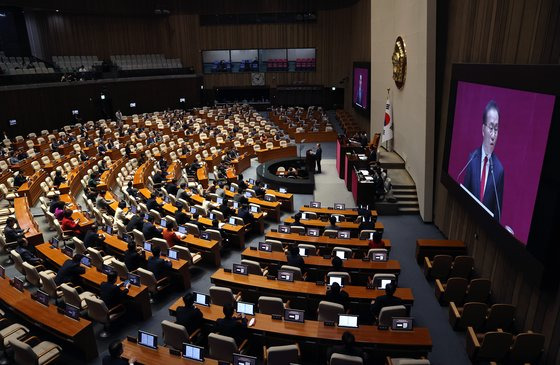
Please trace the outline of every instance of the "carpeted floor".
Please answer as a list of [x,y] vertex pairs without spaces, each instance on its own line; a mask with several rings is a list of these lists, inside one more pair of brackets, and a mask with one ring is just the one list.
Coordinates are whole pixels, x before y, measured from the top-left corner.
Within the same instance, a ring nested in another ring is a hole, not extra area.
[[[415,300],[412,312],[416,325],[429,327],[433,343],[433,349],[429,357],[433,364],[454,364],[461,365],[470,363],[466,355],[464,334],[453,331],[448,323],[448,309],[440,306],[435,300],[433,284],[428,283],[415,260],[415,242],[417,238],[442,238],[440,232],[431,224],[424,224],[419,216],[388,216],[378,218],[385,226],[385,237],[391,239],[393,247],[390,257],[400,261],[402,269],[399,282],[399,286],[412,288]],[[123,338],[127,335],[136,335],[138,329],[143,329],[161,336],[161,320],[170,319],[167,308],[186,292],[171,291],[152,304],[153,316],[144,322],[129,315],[111,329],[111,336],[106,339],[97,338],[97,344],[100,357],[87,364],[101,364],[101,358],[111,341]],[[348,206],[354,206],[352,197],[336,174],[334,143],[324,143],[323,148],[323,173],[318,177],[315,195],[295,195],[294,204],[296,209],[312,200],[317,200],[329,205],[335,202],[344,202]],[[210,285],[210,276],[216,268],[205,263],[192,269],[192,291],[207,292]],[[225,249],[222,255],[222,267],[231,267],[232,263],[240,262],[240,251],[236,249]],[[70,346],[66,345],[61,364],[75,364],[82,363]],[[49,239],[54,233],[49,231],[41,212],[33,209],[36,219],[44,233],[45,239]],[[257,162],[253,159],[251,168],[244,172],[245,179],[254,178]],[[54,341],[58,340],[34,327],[33,332],[43,339]],[[254,245],[264,239],[262,235],[255,235],[248,238],[247,245]],[[8,276],[21,275],[10,265],[6,267]],[[266,222],[266,231],[277,225]],[[101,330],[101,325],[95,324],[96,336]],[[2,256],[0,260],[4,262],[7,256]],[[284,213],[282,220],[289,215]]]

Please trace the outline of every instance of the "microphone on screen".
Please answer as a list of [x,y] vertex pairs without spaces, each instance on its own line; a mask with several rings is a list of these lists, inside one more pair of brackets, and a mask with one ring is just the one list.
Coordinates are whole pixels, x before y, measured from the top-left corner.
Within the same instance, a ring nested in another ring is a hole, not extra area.
[[500,221],[501,216],[501,212],[500,201],[499,201],[497,192],[496,183],[493,170],[493,162],[491,157],[490,160],[490,170],[492,177],[495,195],[496,203],[496,205],[498,209],[498,215],[497,220]]
[[461,175],[466,169],[475,157],[477,157],[479,153],[478,149],[477,151],[474,152],[472,156],[462,169],[457,176],[456,180],[458,181]]

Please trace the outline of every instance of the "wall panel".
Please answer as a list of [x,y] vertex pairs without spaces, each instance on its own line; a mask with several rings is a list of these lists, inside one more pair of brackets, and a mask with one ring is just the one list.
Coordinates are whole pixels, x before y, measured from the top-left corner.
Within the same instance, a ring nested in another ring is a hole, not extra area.
[[[438,86],[442,92],[437,107],[441,111],[440,118],[435,124],[439,127],[437,140],[434,218],[436,224],[450,239],[460,239],[466,242],[470,253],[474,255],[477,269],[481,275],[492,279],[494,299],[499,302],[514,303],[517,307],[516,319],[519,329],[540,331],[546,335],[546,351],[543,364],[560,364],[560,320],[559,316],[560,294],[556,287],[551,288],[534,279],[539,277],[539,266],[530,263],[531,258],[527,257],[528,263],[515,262],[515,257],[530,256],[526,253],[512,254],[517,248],[504,247],[487,236],[461,204],[452,197],[440,182],[448,108],[451,67],[453,63],[558,64],[560,60],[560,3],[554,0],[514,1],[484,0],[452,0],[438,9],[447,12],[447,26],[438,30],[438,37],[444,32],[447,38],[446,48],[437,52],[445,52],[443,78]],[[536,269],[534,273],[525,272],[525,265]]]

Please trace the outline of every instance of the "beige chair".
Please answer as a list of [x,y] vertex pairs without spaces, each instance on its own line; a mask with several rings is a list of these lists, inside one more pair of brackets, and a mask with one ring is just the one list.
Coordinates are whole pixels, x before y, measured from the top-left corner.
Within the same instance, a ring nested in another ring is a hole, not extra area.
[[530,332],[518,334],[514,339],[513,344],[510,349],[507,357],[508,363],[521,364],[537,364],[539,361],[544,351],[545,336],[543,334]]
[[299,281],[305,281],[307,276],[306,274],[302,274],[302,272],[300,268],[298,267],[287,265],[282,265],[280,269],[280,270],[284,270],[293,272],[293,276],[294,280]]
[[137,246],[143,247],[144,242],[146,241],[144,236],[142,232],[136,229],[135,228],[132,232],[135,242]]
[[491,282],[489,279],[479,278],[477,279],[473,279],[469,284],[465,297],[464,302],[486,302],[490,296],[491,290]]
[[278,240],[268,239],[266,239],[265,242],[266,243],[271,245],[271,248],[273,252],[284,252],[284,248],[282,242]]
[[157,280],[154,274],[150,271],[142,268],[138,268],[136,273],[140,276],[141,284],[147,286],[150,293],[152,297],[157,294],[169,287],[171,284],[169,277],[164,277],[159,280]]
[[29,332],[28,328],[18,323],[9,324],[8,320],[3,317],[0,321],[0,326],[4,327],[0,331],[0,350],[3,351],[11,347],[10,340],[21,340],[27,336]]
[[435,292],[436,297],[440,303],[444,304],[448,303],[452,301],[459,305],[461,305],[465,296],[468,284],[467,279],[460,277],[450,277],[447,282],[443,284],[439,279],[436,279]]
[[275,314],[284,316],[284,309],[289,307],[289,300],[285,305],[281,298],[276,297],[264,296],[260,296],[258,299],[258,305],[259,313],[264,314],[270,315]]
[[268,365],[282,365],[295,363],[299,363],[299,359],[300,353],[299,345],[297,343],[292,345],[276,346],[272,346],[268,348],[264,347],[264,363]]
[[237,293],[235,296],[230,288],[220,287],[216,286],[212,286],[209,288],[209,292],[211,299],[212,304],[223,306],[227,304],[233,305],[241,299],[241,292]]
[[328,278],[333,277],[341,277],[342,279],[343,285],[346,285],[351,284],[351,277],[349,273],[348,272],[336,271],[331,271],[333,272],[328,272],[326,276],[326,281],[328,282],[331,280]]
[[472,327],[468,327],[467,329],[466,350],[469,357],[474,363],[485,361],[493,361],[501,363],[505,358],[512,344],[513,338],[512,334],[510,333],[500,331],[496,332],[488,332],[483,334],[477,335]]
[[333,257],[338,255],[337,254],[338,252],[343,253],[345,259],[353,258],[354,255],[352,249],[344,247],[334,247],[331,254],[332,254]]
[[305,252],[307,256],[313,256],[318,254],[318,250],[315,245],[309,244],[298,244],[298,249],[305,249]]
[[345,314],[344,306],[340,304],[327,301],[320,301],[318,307],[318,321],[321,322],[327,321],[338,322],[338,314]]
[[57,233],[57,236],[58,240],[64,244],[72,239],[73,235],[73,231],[63,231],[59,222],[55,219],[53,222],[54,225]]
[[55,276],[51,275],[49,275],[43,271],[39,273],[43,286],[42,285],[42,290],[47,293],[50,297],[56,301],[60,298],[61,298],[63,294],[59,287],[60,286],[57,286],[54,280]]
[[329,229],[325,229],[323,232],[323,236],[325,236],[331,238],[336,238],[338,234],[338,232],[337,230]]
[[88,310],[88,305],[86,299],[96,297],[96,295],[88,291],[85,291],[79,294],[77,289],[65,283],[60,285],[60,289],[62,290],[63,298],[64,302],[68,304],[72,305],[83,310]]
[[488,307],[485,303],[475,302],[466,302],[463,307],[459,307],[453,302],[449,302],[449,321],[454,330],[465,329],[468,327],[472,327],[476,330],[480,330],[485,322]]
[[10,340],[10,343],[14,351],[14,359],[17,364],[22,365],[45,365],[53,363],[59,358],[62,348],[55,344],[47,341],[41,341],[35,337],[32,337],[25,342],[15,339]]
[[76,254],[86,255],[87,253],[87,249],[84,244],[82,240],[81,240],[77,237],[73,237],[72,240],[73,245],[74,243],[75,253]]
[[26,273],[23,264],[24,263],[23,260],[19,254],[15,250],[11,250],[10,252],[10,256],[12,257],[14,263],[14,267],[15,267],[17,271],[24,275],[26,275]]
[[453,259],[451,255],[436,255],[432,261],[427,257],[424,258],[424,268],[425,276],[429,279],[438,279],[444,281],[446,280],[451,270],[452,263]]
[[377,232],[374,230],[363,230],[359,232],[358,238],[361,240],[369,240],[369,238],[371,234]]
[[104,302],[100,299],[96,297],[88,297],[86,299],[88,311],[88,317],[95,321],[103,324],[104,328],[102,332],[98,335],[102,338],[105,338],[109,336],[108,331],[110,324],[116,321],[126,313],[125,307],[121,304],[114,307],[109,310]]
[[387,357],[386,361],[386,365],[430,365],[430,361],[428,359],[424,359],[402,358],[393,358]]
[[203,232],[207,232],[208,233],[211,240],[216,240],[221,247],[223,239],[223,238],[221,234],[218,230],[212,229],[207,229]]
[[233,361],[233,353],[242,353],[248,341],[249,340],[244,340],[242,344],[238,347],[234,339],[230,337],[214,333],[210,333],[208,337],[209,357],[216,360],[222,361],[226,361],[230,363]]
[[124,262],[118,260],[113,258],[110,262],[110,266],[115,270],[119,278],[126,280],[128,277],[129,272]]
[[361,365],[363,364],[363,360],[361,357],[355,356],[346,355],[337,353],[333,353],[329,361],[329,365]]
[[197,225],[196,225],[192,223],[186,223],[185,226],[187,230],[187,233],[190,234],[194,235],[197,237],[201,236],[200,235],[200,231]]
[[246,259],[242,259],[240,263],[247,266],[248,268],[248,273],[250,274],[262,276],[266,276],[268,273],[268,269],[267,267],[263,268],[261,268],[260,263],[256,261]]
[[367,257],[372,261],[376,254],[384,254],[386,258],[387,256],[388,258],[388,250],[383,248],[373,248],[368,250]]
[[393,317],[407,317],[407,308],[403,305],[399,305],[397,306],[393,306],[383,307],[380,311],[378,319],[378,324],[384,326],[390,327],[392,325],[392,321]]
[[202,256],[200,253],[196,253],[192,254],[188,248],[180,245],[174,245],[172,249],[178,252],[178,257],[181,259],[186,260],[189,264],[189,266],[196,264],[202,260]]
[[11,264],[13,260],[13,256],[11,255],[11,251],[15,251],[14,249],[18,246],[18,242],[16,241],[10,242],[6,242],[5,237],[4,235],[0,233],[0,253],[6,254],[4,253],[10,253],[6,261],[6,263]]
[[93,266],[100,270],[102,269],[103,264],[108,265],[110,265],[114,257],[109,255],[104,255],[103,252],[97,249],[90,247],[86,249],[90,258],[92,266]]
[[197,329],[190,336],[186,329],[183,325],[177,324],[167,320],[163,320],[161,324],[163,335],[164,342],[165,346],[170,347],[176,350],[182,350],[182,343],[192,343],[194,338],[201,333],[201,329]]
[[[23,262],[23,266],[25,273],[26,280],[32,285],[38,288],[42,287],[42,283],[41,278],[39,274],[38,269],[44,269],[42,265],[34,266],[27,262]],[[45,275],[50,276],[57,276],[52,270],[44,270],[40,271]]]

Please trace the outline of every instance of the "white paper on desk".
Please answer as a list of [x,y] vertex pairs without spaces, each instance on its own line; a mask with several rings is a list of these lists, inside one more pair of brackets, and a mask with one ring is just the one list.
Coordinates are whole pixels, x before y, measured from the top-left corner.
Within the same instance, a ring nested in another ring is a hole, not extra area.
[[227,223],[223,223],[222,222],[218,223],[219,228],[221,228]]
[[367,160],[367,157],[365,156],[359,156],[359,159],[362,160]]
[[367,170],[360,170],[360,173],[365,176],[368,176],[369,175],[369,171]]
[[373,179],[374,178],[370,176],[366,176],[364,177],[366,181],[372,181]]
[[177,236],[181,239],[183,239],[187,236],[184,234],[179,232],[175,232]]
[[73,213],[77,213],[81,211],[78,209],[75,210],[72,210]]

